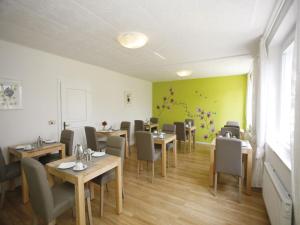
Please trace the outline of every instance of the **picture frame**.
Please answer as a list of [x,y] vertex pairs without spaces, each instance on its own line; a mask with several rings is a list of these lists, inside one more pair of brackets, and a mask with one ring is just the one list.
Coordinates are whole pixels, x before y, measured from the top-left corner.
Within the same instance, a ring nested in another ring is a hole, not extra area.
[[17,80],[13,80],[2,78],[0,78],[0,110],[8,110],[19,109],[23,109],[22,96],[22,85],[21,81]]

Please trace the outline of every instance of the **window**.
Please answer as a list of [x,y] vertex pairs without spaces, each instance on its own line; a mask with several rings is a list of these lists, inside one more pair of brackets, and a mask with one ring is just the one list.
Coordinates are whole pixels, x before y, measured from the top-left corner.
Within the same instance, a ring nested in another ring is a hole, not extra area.
[[284,161],[288,160],[290,165],[291,149],[291,141],[293,137],[294,123],[294,95],[295,97],[294,88],[295,79],[294,72],[294,45],[295,47],[294,41],[286,47],[282,53],[281,58],[282,62],[281,67],[281,71],[280,102],[280,107],[279,130],[279,143],[281,147],[281,151],[282,151],[280,155],[284,155],[283,159]]

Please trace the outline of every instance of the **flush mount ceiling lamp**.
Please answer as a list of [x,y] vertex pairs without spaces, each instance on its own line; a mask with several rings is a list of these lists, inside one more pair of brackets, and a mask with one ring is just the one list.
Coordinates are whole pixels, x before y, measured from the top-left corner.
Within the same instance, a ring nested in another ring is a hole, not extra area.
[[183,77],[190,76],[192,73],[192,71],[188,70],[181,70],[176,72],[178,76]]
[[124,47],[132,49],[140,48],[144,46],[148,41],[148,37],[145,34],[137,32],[126,32],[124,33],[123,33],[118,36],[118,40],[120,44]]

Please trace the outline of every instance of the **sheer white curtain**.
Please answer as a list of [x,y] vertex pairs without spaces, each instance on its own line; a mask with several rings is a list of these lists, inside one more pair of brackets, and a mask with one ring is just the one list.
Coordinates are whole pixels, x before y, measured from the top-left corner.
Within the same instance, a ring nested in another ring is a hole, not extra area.
[[255,119],[255,125],[256,147],[253,169],[253,177],[252,186],[257,187],[262,187],[262,182],[264,163],[265,150],[266,136],[266,130],[267,122],[266,124],[267,101],[267,91],[268,83],[267,85],[268,69],[268,60],[266,47],[264,38],[260,40],[260,52],[258,61],[259,62],[255,65],[259,67],[255,70],[256,72],[254,79],[255,81],[254,89],[256,98]]
[[296,60],[295,59],[296,65],[296,75],[294,84],[296,89],[295,94],[295,121],[294,138],[292,138],[293,147],[292,156],[292,186],[294,209],[295,224],[298,225],[300,224],[300,137],[300,81],[300,0],[297,0],[297,8],[298,14],[296,29],[296,46],[295,50]]

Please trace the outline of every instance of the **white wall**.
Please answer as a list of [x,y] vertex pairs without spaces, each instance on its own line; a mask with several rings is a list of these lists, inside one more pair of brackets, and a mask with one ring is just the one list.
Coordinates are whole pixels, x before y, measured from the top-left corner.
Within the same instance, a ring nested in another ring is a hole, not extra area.
[[[51,54],[0,40],[0,78],[7,78],[22,81],[23,89],[23,109],[19,110],[0,110],[0,147],[5,148],[10,145],[19,144],[34,141],[39,136],[46,138],[58,138],[59,130],[59,90],[58,79],[65,83],[73,82],[87,90],[89,98],[88,101],[88,117],[86,123],[95,126],[99,127],[100,122],[105,120],[111,125],[117,128],[122,120],[145,119],[151,117],[152,105],[152,86],[151,82],[146,81],[134,78],[102,68],[83,63]],[[130,107],[124,105],[124,90],[133,92],[133,103]],[[48,125],[48,120],[56,120],[55,125]]]

